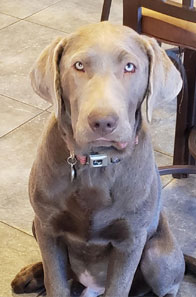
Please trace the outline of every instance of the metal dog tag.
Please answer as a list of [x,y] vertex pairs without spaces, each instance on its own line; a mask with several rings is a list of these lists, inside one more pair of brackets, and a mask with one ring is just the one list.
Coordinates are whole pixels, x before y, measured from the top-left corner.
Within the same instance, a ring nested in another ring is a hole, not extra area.
[[70,171],[71,175],[70,173],[71,182],[73,182],[73,181],[76,176],[76,171],[74,166],[77,162],[77,160],[75,156],[74,155],[70,155],[67,160],[67,163],[70,165],[71,169],[71,173]]
[[72,166],[71,164],[71,172],[70,179],[71,177],[71,182],[73,182],[73,181],[76,176],[76,171],[73,164]]

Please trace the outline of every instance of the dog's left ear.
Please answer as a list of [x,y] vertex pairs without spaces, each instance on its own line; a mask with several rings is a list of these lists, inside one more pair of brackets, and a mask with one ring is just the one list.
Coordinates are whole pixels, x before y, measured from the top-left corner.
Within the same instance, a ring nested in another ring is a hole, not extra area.
[[148,87],[146,97],[146,108],[147,118],[148,122],[151,122],[153,108],[160,103],[169,101],[173,99],[177,96],[180,91],[182,87],[182,81],[181,76],[179,72],[169,58],[164,50],[160,47],[155,39],[144,36],[142,36],[147,54],[149,59],[149,76]]
[[61,103],[61,93],[60,80],[59,63],[64,49],[66,44],[67,40],[66,38],[58,38],[46,48],[43,51],[33,67],[32,71],[31,71],[30,75],[32,86],[35,92],[41,97],[47,101],[54,104],[55,114],[57,118]]

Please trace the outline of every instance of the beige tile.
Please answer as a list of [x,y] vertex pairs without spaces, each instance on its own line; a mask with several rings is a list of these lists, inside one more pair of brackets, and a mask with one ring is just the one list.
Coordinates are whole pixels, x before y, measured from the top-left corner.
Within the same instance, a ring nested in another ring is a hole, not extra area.
[[[175,134],[176,116],[176,107],[177,103],[176,99],[175,99],[170,102],[156,108],[153,112],[152,118],[152,122],[148,125],[151,133],[153,146],[155,151],[158,151],[165,154],[170,156],[171,157],[173,156],[174,138]],[[144,118],[146,118],[145,109],[145,101],[142,107],[142,113]]]
[[169,155],[169,156],[173,156],[174,141],[175,131],[176,115],[174,114],[167,118],[164,117],[159,119],[158,123],[153,123],[150,128],[152,137],[153,146],[156,151],[162,152]]
[[[173,165],[172,164],[172,162],[173,158],[169,156],[163,154],[155,151],[154,154],[155,152],[155,157],[156,163],[158,167],[161,166]],[[164,175],[166,176],[161,176],[161,180],[162,186],[163,188],[174,179],[172,177],[171,175]]]
[[153,113],[152,124],[155,127],[159,126],[163,124],[172,116],[176,113],[177,102],[176,98],[170,102],[160,106],[159,107],[154,109]]
[[9,25],[14,23],[18,21],[19,21],[19,19],[11,16],[0,13],[0,29],[1,29],[8,26]]
[[56,0],[41,0],[43,1],[35,0],[31,1],[27,0],[5,0],[7,1],[1,0],[0,3],[0,12],[11,15],[16,17],[23,18],[24,18],[49,6],[56,2],[58,1]]
[[101,10],[103,1],[99,0],[95,0],[89,1],[91,0],[81,2],[80,0],[70,1],[66,1],[62,0],[54,5],[28,18],[28,20],[60,30],[70,33],[80,26],[88,23],[97,22],[100,20]]
[[[196,175],[190,175],[189,178],[179,179],[181,180],[175,179],[162,191],[163,201],[166,213],[169,219],[170,225],[176,237],[184,252],[191,255],[196,256],[196,234],[195,230],[196,222]],[[185,296],[189,296],[188,294]]]
[[48,44],[58,36],[63,35],[60,32],[35,24],[24,21],[19,22],[1,30],[0,33],[0,61],[1,59],[0,68],[1,77],[0,84],[0,94],[17,99],[19,101],[24,102],[36,107],[44,109],[50,106],[50,104],[42,99],[34,93],[31,86],[29,76],[30,69],[41,52]]
[[[69,33],[72,32],[80,26],[90,23],[94,23],[100,21],[101,14],[103,2],[103,0],[88,0],[81,2],[80,0],[68,1],[61,0],[61,1],[40,12],[39,12],[28,18],[32,22],[38,23],[53,28]],[[122,2],[120,0],[116,1],[113,1],[110,20],[113,21],[122,23]]]
[[2,223],[0,223],[0,239],[1,237],[0,246],[0,260],[1,266],[0,289],[0,297],[11,297],[16,296],[27,297],[35,297],[37,294],[31,294],[25,295],[27,294],[17,295],[12,293],[10,284],[13,279],[18,272],[25,266],[32,263],[40,261],[40,255],[37,243],[33,237],[26,234],[13,228]]
[[[181,179],[182,180],[174,179],[162,190],[162,194],[164,210],[168,218],[171,230],[176,238],[184,253],[196,257],[196,235],[195,231],[196,221],[196,175],[190,175],[189,178]],[[191,297],[195,297],[196,287],[196,279],[190,276],[185,276],[184,280],[181,285],[177,297],[183,297],[187,296]]]
[[151,126],[150,124],[153,139],[153,143],[155,147],[155,149],[159,150],[172,156],[173,154],[173,141],[175,130],[176,112],[177,102],[176,97],[175,99],[168,103],[166,103],[157,108],[153,111],[153,116]]
[[8,224],[14,226],[31,234],[31,230],[33,215],[33,211],[30,204],[28,194],[28,179],[31,166],[35,157],[38,142],[44,125],[49,115],[48,111],[43,113],[9,134],[0,139],[0,145],[0,185],[1,190],[0,193],[0,221],[6,222]]
[[1,137],[16,128],[21,125],[25,122],[34,117],[41,112],[43,111],[39,109],[22,103],[7,97],[1,96],[0,94],[0,137]]
[[188,275],[186,277],[185,275],[183,282],[181,284],[179,292],[178,291],[177,297],[195,297],[196,295],[195,296],[196,288],[196,281],[195,277]]
[[109,17],[109,21],[113,23],[115,23],[122,24],[123,22],[123,1],[121,0],[113,0],[112,3]]

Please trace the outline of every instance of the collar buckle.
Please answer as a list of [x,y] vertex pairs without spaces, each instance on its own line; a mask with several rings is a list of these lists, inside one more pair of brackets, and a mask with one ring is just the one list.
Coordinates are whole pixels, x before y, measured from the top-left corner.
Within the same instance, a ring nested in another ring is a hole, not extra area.
[[89,157],[89,163],[90,167],[96,168],[99,167],[105,167],[109,165],[107,164],[109,164],[107,155],[101,154],[90,154]]

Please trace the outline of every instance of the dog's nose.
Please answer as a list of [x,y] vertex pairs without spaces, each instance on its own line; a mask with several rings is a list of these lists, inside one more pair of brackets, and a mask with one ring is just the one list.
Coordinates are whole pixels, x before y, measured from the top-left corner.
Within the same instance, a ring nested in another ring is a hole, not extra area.
[[92,112],[88,117],[88,121],[89,125],[93,131],[102,136],[111,133],[117,126],[119,118],[116,114],[105,115],[102,115],[97,113]]

